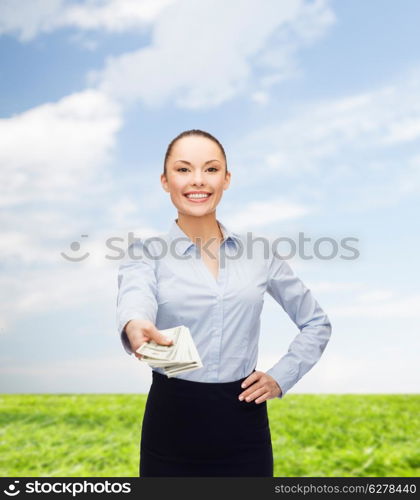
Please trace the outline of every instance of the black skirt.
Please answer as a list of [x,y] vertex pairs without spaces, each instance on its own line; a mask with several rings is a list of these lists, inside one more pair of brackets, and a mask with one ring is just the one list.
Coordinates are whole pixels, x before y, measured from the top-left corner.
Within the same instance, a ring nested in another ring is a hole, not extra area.
[[144,477],[224,477],[273,477],[273,455],[266,400],[262,403],[239,401],[238,396],[242,392],[241,383],[246,377],[233,382],[219,383],[196,382],[177,378],[170,378],[152,370],[152,383],[148,396],[144,413],[141,434],[139,476]]

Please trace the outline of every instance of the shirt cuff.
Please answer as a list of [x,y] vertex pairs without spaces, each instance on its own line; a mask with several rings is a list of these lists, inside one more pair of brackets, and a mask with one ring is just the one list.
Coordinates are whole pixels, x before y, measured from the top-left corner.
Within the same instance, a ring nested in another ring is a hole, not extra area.
[[121,341],[124,348],[126,352],[130,355],[134,354],[131,348],[131,344],[130,343],[126,332],[125,329],[121,332],[120,337]]
[[120,316],[117,327],[119,332],[121,342],[125,350],[129,355],[133,355],[133,351],[125,329],[126,324],[131,320],[140,319],[138,320],[149,319],[143,315],[136,313],[128,313]]
[[294,386],[297,381],[298,377],[296,371],[286,365],[284,361],[280,360],[280,361],[267,371],[265,372],[274,378],[274,379],[279,385],[282,391],[280,395],[276,398],[282,399],[289,390]]

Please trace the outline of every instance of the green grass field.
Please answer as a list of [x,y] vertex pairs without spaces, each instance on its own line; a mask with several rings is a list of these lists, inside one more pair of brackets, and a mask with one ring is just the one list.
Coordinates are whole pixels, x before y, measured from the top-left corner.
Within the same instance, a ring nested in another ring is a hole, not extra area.
[[[389,477],[418,477],[420,461],[419,431],[420,395],[315,395],[289,394],[282,400],[268,400],[268,406],[275,461],[275,476],[322,477],[352,476]],[[65,395],[0,395],[1,423],[1,477],[107,477],[138,476],[140,433],[146,395],[126,394],[104,395],[100,394]]]

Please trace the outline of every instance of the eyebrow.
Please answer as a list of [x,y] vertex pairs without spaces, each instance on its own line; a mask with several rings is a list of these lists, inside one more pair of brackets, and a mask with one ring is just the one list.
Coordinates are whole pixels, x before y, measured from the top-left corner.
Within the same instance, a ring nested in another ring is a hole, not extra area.
[[[180,162],[191,166],[192,164],[190,162],[183,160],[176,160],[174,163]],[[206,165],[210,163],[215,162],[215,161],[221,163],[219,160],[215,159],[211,160],[209,160],[204,163],[204,165]]]

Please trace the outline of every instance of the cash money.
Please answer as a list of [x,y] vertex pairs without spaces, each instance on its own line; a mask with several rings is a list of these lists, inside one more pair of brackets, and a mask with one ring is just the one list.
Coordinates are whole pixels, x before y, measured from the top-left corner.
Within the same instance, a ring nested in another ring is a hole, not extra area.
[[165,374],[169,377],[200,368],[203,366],[198,352],[195,345],[188,327],[182,325],[158,331],[174,342],[168,346],[158,344],[153,340],[146,342],[135,351],[143,355],[140,361],[144,361],[152,367],[158,367],[162,368]]

